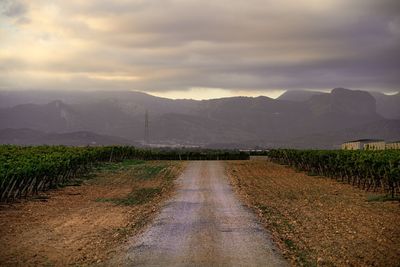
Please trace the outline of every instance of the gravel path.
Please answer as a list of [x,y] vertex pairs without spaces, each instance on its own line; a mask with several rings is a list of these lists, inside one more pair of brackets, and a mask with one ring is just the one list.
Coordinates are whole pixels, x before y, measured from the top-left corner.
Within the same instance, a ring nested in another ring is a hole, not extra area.
[[254,214],[242,205],[233,192],[224,171],[223,163],[219,161],[195,161],[189,163],[182,175],[177,179],[178,187],[177,194],[168,202],[161,212],[143,234],[133,240],[123,265],[130,266],[286,266],[287,264],[272,243],[268,235],[258,223]]

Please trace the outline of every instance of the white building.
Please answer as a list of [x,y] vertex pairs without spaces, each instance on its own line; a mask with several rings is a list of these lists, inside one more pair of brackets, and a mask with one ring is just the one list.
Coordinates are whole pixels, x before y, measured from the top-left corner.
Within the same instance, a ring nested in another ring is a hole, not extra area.
[[385,148],[385,141],[377,139],[358,139],[360,140],[356,140],[343,143],[341,147],[344,150],[384,150]]
[[386,149],[400,149],[400,141],[393,141],[395,142],[390,142],[386,143]]

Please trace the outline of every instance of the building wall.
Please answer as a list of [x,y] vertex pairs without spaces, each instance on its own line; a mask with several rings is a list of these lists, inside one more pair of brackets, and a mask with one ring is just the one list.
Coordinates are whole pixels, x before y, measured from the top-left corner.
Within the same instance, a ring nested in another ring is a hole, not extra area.
[[361,149],[361,143],[359,142],[349,142],[342,144],[342,149],[345,150],[357,150]]
[[400,142],[392,142],[394,143],[390,143],[386,144],[386,149],[400,149]]
[[384,150],[386,147],[386,145],[384,141],[380,141],[376,142],[373,142],[367,143],[364,145],[364,149],[369,150]]

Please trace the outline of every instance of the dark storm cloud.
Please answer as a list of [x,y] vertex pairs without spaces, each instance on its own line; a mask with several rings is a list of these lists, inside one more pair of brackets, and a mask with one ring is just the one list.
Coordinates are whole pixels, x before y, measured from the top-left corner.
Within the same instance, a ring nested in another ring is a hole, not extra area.
[[2,10],[2,13],[7,16],[10,17],[15,17],[20,16],[25,14],[27,10],[26,6],[22,3],[18,1],[6,0],[4,0],[0,2],[0,10]]
[[28,11],[27,6],[22,2],[15,0],[0,0],[0,16],[2,15],[9,18],[10,19],[17,25],[21,25],[30,23],[30,19],[25,16]]
[[[10,64],[1,67],[0,79],[17,88],[22,85],[13,81],[24,79],[38,87],[63,88],[67,87],[101,89],[110,88],[165,91],[170,90],[184,90],[194,87],[205,87],[235,89],[322,89],[340,86],[380,90],[398,90],[400,83],[400,13],[398,1],[388,0],[381,1],[365,0],[344,1],[334,0],[268,1],[263,0],[233,1],[221,0],[215,1],[173,0],[157,1],[153,0],[113,1],[98,0],[86,1],[58,1],[36,0],[21,2],[7,2],[6,16],[25,16],[32,21],[30,25],[0,33],[9,40],[3,47],[5,52],[0,53],[0,59],[7,60]],[[20,47],[14,48],[17,41]]]

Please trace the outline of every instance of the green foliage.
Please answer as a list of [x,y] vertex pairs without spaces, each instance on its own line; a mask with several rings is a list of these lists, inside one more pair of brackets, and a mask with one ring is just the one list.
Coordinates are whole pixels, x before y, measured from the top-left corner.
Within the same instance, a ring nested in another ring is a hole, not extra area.
[[137,177],[142,180],[150,180],[156,177],[158,174],[166,169],[167,165],[157,165],[153,166],[141,166],[135,169],[135,170],[138,174]]
[[369,195],[367,199],[368,202],[378,202],[395,201],[400,201],[400,196],[392,197],[393,196],[383,195]]
[[[132,160],[121,163],[122,167],[134,164],[141,164],[145,160],[229,160],[248,159],[249,155],[243,152],[235,151],[209,150],[175,150],[167,149],[161,150],[139,149],[129,146],[82,147],[50,146],[40,146],[26,147],[10,145],[2,145],[0,148],[0,201],[5,201],[21,197],[25,197],[32,194],[62,185],[68,184],[71,180],[88,173],[91,170],[100,162],[108,162],[103,168],[110,171],[118,170],[121,166],[112,163],[127,160]],[[145,170],[145,177],[152,178],[159,170],[157,169]]]
[[269,158],[279,163],[289,165],[297,169],[313,174],[335,178],[340,180],[368,190],[375,190],[380,189],[390,194],[393,199],[395,195],[400,195],[400,150],[394,150],[370,151],[360,150],[356,151],[344,150],[301,150],[284,149],[280,150],[270,150],[268,154]]
[[111,172],[111,173],[129,169],[133,166],[139,166],[145,163],[145,161],[143,160],[130,159],[126,159],[120,162],[110,162],[102,163],[95,167],[96,172],[97,171],[104,172]]
[[133,191],[125,197],[123,198],[101,198],[96,200],[96,201],[101,202],[109,202],[114,203],[119,205],[123,205],[127,206],[144,204],[149,202],[150,201],[155,197],[160,194],[162,190],[161,189],[161,188],[156,187],[158,188],[141,188]]

